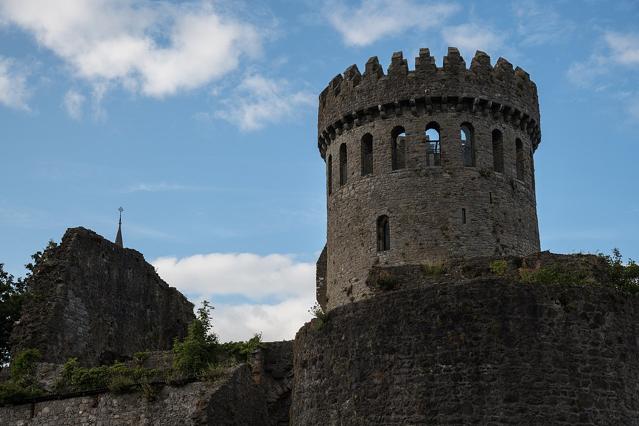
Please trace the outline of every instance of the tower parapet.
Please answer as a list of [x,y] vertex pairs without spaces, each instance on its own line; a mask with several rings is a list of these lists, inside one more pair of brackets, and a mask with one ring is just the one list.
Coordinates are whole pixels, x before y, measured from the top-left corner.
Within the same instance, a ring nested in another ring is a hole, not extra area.
[[437,108],[445,108],[470,111],[474,113],[489,114],[511,122],[531,136],[535,149],[541,138],[537,88],[527,72],[500,57],[493,68],[489,57],[485,52],[477,51],[468,69],[458,49],[451,46],[443,60],[443,67],[437,67],[428,48],[420,49],[419,55],[415,60],[415,69],[411,71],[401,51],[393,54],[388,70],[385,74],[376,56],[369,58],[362,75],[356,65],[349,66],[343,74],[338,74],[320,94],[318,123],[319,147],[323,156],[328,144],[343,131],[368,121],[400,114],[427,114]]
[[428,49],[421,49],[414,70],[410,70],[401,52],[394,53],[386,75],[375,56],[369,60],[362,75],[355,64],[334,78],[320,95],[318,125],[318,146],[327,167],[327,196],[328,218],[326,251],[318,266],[321,302],[328,309],[367,297],[372,292],[367,283],[368,273],[373,266],[414,264],[434,265],[452,258],[503,255],[526,255],[540,250],[536,209],[533,156],[541,137],[537,89],[526,72],[500,57],[493,67],[487,54],[477,51],[468,69],[457,48],[449,48],[440,69]]

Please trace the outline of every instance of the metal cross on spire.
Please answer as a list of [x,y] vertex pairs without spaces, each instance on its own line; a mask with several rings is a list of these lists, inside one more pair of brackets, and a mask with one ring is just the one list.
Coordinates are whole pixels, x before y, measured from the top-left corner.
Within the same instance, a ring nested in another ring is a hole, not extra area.
[[122,212],[125,210],[121,207],[120,206],[118,210],[119,212],[119,221],[115,244],[120,247],[123,247],[123,242],[121,229],[122,219]]

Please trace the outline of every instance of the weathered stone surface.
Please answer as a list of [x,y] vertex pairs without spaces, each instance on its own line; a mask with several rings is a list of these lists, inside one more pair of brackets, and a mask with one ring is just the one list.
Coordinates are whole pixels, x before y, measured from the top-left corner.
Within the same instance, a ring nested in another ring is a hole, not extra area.
[[370,58],[366,65],[366,70],[362,77],[355,65],[348,68],[344,74],[337,75],[321,93],[319,99],[318,127],[320,138],[324,138],[343,124],[362,116],[373,117],[379,114],[378,106],[391,106],[396,103],[410,105],[412,99],[418,109],[426,110],[428,101],[449,98],[489,101],[497,107],[503,105],[525,117],[538,135],[539,113],[537,89],[527,73],[519,67],[514,70],[512,64],[500,57],[493,68],[490,64],[490,57],[478,50],[468,70],[457,49],[451,47],[444,59],[444,67],[438,68],[428,49],[421,49],[420,55],[415,61],[415,70],[410,70],[401,52],[394,53],[387,75],[385,75],[376,56]]
[[[611,281],[610,267],[606,260],[601,256],[589,254],[558,254],[545,251],[522,257],[510,256],[497,258],[493,257],[479,257],[467,259],[452,259],[435,266],[431,266],[423,264],[415,264],[388,266],[376,265],[369,272],[366,283],[373,295],[398,290],[420,287],[425,287],[445,283],[459,283],[479,278],[492,278],[499,277],[513,281],[518,281],[522,273],[539,271],[546,272],[546,276],[559,275],[571,277],[575,282],[597,284]],[[503,263],[503,269],[497,272],[490,269],[496,263]]]
[[72,228],[66,232],[60,245],[49,254],[46,261],[35,271],[30,283],[33,295],[24,306],[20,322],[15,326],[12,336],[13,352],[26,348],[37,348],[42,352],[44,362],[62,363],[71,357],[77,357],[80,363],[87,365],[109,363],[116,359],[129,357],[137,351],[170,349],[174,338],[185,336],[188,324],[194,319],[193,306],[179,291],[167,285],[137,251],[119,247],[95,233],[83,228]]
[[325,244],[316,264],[316,299],[318,303],[324,310],[327,309],[326,284],[327,256],[327,248]]
[[492,278],[481,278],[458,283],[447,283],[391,292],[333,309],[323,327],[315,320],[299,330],[294,345],[294,382],[291,425],[510,424],[638,424],[639,414],[639,333],[639,296],[600,285],[569,285],[527,284]]
[[262,387],[266,399],[268,414],[268,423],[265,419],[264,425],[280,426],[289,425],[289,413],[291,402],[291,394],[293,379],[293,341],[288,341],[264,343],[262,347],[252,354],[250,362],[252,368],[254,381]]
[[90,396],[47,401],[8,407],[0,407],[0,424],[10,426],[81,425],[234,425],[249,425],[262,426],[267,418],[266,404],[262,388],[252,382],[250,369],[245,365],[241,365],[233,370],[227,378],[214,383],[195,382],[179,387],[165,386],[154,401],[149,401],[140,393],[120,395],[107,393]]
[[[319,116],[320,151],[327,164],[327,236],[325,277],[318,275],[318,301],[328,309],[365,298],[371,294],[365,283],[370,267],[425,263],[436,264],[449,259],[482,256],[526,255],[540,250],[534,179],[533,152],[539,142],[537,89],[523,71],[515,71],[507,61],[501,60],[492,68],[486,54],[477,54],[469,70],[456,49],[450,49],[443,68],[437,70],[428,51],[421,51],[416,71],[408,71],[401,54],[394,55],[388,76],[380,76],[376,61],[370,61],[360,82],[352,68],[344,77],[334,79],[320,97]],[[440,129],[441,164],[435,166],[427,154],[426,126],[434,121]],[[393,130],[399,127],[405,130],[404,167],[393,170],[392,139]],[[461,124],[471,127],[474,150],[474,166],[465,166],[460,133]],[[377,247],[377,219],[383,215],[389,217],[390,249],[381,251]],[[495,171],[492,134],[495,129],[502,133],[504,171]],[[363,140],[372,138],[372,173],[364,172],[371,156],[364,156]],[[346,183],[340,183],[341,148],[346,152]],[[517,140],[520,140],[519,174],[517,170]]]

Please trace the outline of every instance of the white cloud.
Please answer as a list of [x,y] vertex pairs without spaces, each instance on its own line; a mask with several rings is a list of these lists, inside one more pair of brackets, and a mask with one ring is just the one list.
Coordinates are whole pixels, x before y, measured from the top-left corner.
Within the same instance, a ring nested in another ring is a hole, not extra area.
[[260,304],[221,305],[216,307],[213,313],[214,331],[222,341],[235,341],[246,340],[256,333],[261,333],[264,341],[292,340],[295,334],[303,324],[311,319],[309,309],[315,302],[314,295],[310,294],[306,296],[287,299],[280,303],[271,305]]
[[441,2],[431,2],[427,3],[411,0],[364,0],[355,8],[345,6],[335,1],[329,1],[324,9],[324,14],[332,25],[342,36],[345,44],[353,46],[363,46],[368,45],[384,37],[400,34],[412,29],[425,30],[441,26],[445,23],[446,19],[459,10],[459,5]]
[[63,99],[63,105],[67,113],[72,119],[77,120],[81,120],[83,113],[83,106],[86,99],[84,95],[75,90],[68,90]]
[[513,3],[514,13],[517,20],[517,32],[521,39],[522,44],[535,46],[564,40],[576,27],[573,22],[563,17],[549,4],[540,5],[537,1],[529,1],[525,2],[517,2]]
[[229,100],[223,102],[223,108],[214,113],[215,117],[229,122],[238,126],[241,130],[248,131],[258,130],[268,123],[278,122],[294,114],[300,108],[305,108],[315,104],[315,96],[307,92],[290,90],[289,85],[285,80],[271,80],[259,75],[250,75],[243,80],[235,91],[235,95]]
[[239,294],[254,300],[260,300],[267,297],[276,296],[280,297],[294,295],[298,296],[308,291],[309,283],[314,284],[315,265],[308,263],[298,263],[290,256],[278,254],[272,254],[264,256],[248,253],[211,253],[213,254],[195,255],[180,259],[170,257],[158,258],[153,263],[159,273],[166,281],[188,293],[199,295],[208,294],[235,295]]
[[475,23],[462,24],[462,25],[447,27],[442,30],[442,36],[444,40],[449,46],[453,46],[459,48],[462,53],[467,56],[474,55],[475,51],[478,50],[489,52],[493,52],[497,51],[502,47],[504,42],[503,37],[489,28]]
[[28,111],[29,109],[27,102],[30,95],[27,85],[27,74],[19,68],[14,60],[6,57],[0,56],[0,104],[10,108]]
[[633,66],[639,65],[639,35],[632,33],[621,33],[609,31],[604,33],[599,45],[595,52],[585,61],[578,61],[571,64],[567,71],[567,76],[570,81],[577,86],[601,91],[608,88],[612,84],[618,86],[621,84],[615,84],[610,76],[615,77],[620,69],[624,67],[631,70],[634,70]]
[[[594,87],[600,77],[608,73],[608,58],[599,54],[593,54],[588,60],[581,62],[575,62],[570,65],[567,71],[568,80],[575,85],[581,87]],[[605,89],[605,85],[603,86],[599,85],[601,89]]]
[[[314,302],[315,265],[311,263],[297,262],[290,256],[277,254],[263,256],[247,253],[213,253],[204,255],[196,255],[180,259],[174,258],[159,258],[152,262],[161,277],[194,300],[206,299],[212,302],[215,308],[214,315],[215,332],[224,340],[243,340],[249,338],[256,332],[262,332],[265,340],[293,339],[295,331],[311,318],[308,310]],[[223,301],[238,295],[241,302],[220,304],[215,302],[219,296],[226,296]]]
[[614,32],[607,32],[604,36],[605,41],[610,51],[610,59],[615,62],[622,65],[639,65],[639,35],[630,33],[625,34]]
[[163,2],[124,0],[67,0],[63,2],[32,0],[5,0],[0,3],[0,13],[5,20],[33,34],[40,44],[51,50],[68,64],[78,76],[93,83],[114,82],[129,90],[160,98],[180,91],[200,87],[237,68],[242,55],[256,54],[261,45],[257,29],[253,25],[223,15],[214,8],[213,3],[205,0],[179,4]]

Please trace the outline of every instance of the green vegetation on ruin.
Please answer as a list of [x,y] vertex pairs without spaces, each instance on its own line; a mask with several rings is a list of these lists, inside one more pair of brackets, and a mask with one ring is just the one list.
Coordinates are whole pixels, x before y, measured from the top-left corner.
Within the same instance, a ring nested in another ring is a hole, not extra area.
[[212,330],[211,311],[213,307],[205,300],[197,312],[197,317],[189,326],[187,336],[181,340],[176,339],[173,346],[173,363],[170,369],[148,368],[143,366],[151,356],[150,352],[138,352],[134,354],[130,363],[117,362],[113,364],[93,367],[80,366],[76,358],[71,358],[62,366],[62,370],[55,384],[53,392],[46,392],[36,381],[36,364],[41,356],[37,350],[29,349],[17,354],[11,364],[11,379],[0,384],[0,405],[15,404],[26,402],[38,397],[93,392],[109,391],[117,394],[139,392],[149,401],[154,400],[164,384],[181,385],[195,381],[214,382],[226,376],[233,366],[249,361],[250,354],[262,347],[261,335],[257,334],[247,341],[220,343]]
[[328,321],[328,314],[317,301],[308,311],[315,319],[315,327],[320,330]]

